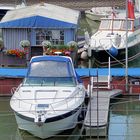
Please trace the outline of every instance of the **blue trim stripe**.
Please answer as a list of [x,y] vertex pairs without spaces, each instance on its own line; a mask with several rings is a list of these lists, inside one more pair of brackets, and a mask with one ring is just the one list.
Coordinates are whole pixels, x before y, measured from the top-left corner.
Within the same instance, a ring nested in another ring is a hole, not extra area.
[[60,56],[52,56],[47,55],[43,56],[38,56],[32,57],[31,62],[31,63],[35,62],[44,61],[53,61],[66,62],[70,62],[70,59],[68,57]]
[[31,17],[23,18],[10,21],[5,22],[1,22],[0,24],[0,28],[77,28],[77,24],[71,23],[66,22],[54,19],[46,18],[48,17],[37,16],[33,16]]

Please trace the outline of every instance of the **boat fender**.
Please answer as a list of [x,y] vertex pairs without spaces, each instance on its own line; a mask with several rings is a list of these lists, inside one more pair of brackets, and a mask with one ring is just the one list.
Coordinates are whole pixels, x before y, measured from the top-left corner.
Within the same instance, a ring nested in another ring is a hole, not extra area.
[[81,56],[81,60],[82,59],[86,60],[88,58],[88,54],[87,51],[83,51],[81,54],[80,58]]
[[110,50],[109,48],[109,52],[112,56],[116,57],[118,54],[118,49],[113,46],[111,46]]

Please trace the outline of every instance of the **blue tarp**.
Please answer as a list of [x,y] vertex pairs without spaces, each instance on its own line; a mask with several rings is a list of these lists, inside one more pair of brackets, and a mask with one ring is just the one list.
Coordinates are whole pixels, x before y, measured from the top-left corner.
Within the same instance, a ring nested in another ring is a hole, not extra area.
[[[22,68],[18,69],[20,68],[15,69],[17,68],[0,68],[0,77],[25,77],[26,73],[27,73],[27,69],[26,68],[20,69]],[[106,68],[97,68],[99,69],[93,68],[89,68],[91,69],[85,68],[78,68],[76,69],[75,69],[78,75],[81,76],[96,76],[97,74],[97,70],[98,72],[98,74],[101,75],[108,75],[108,69]],[[111,68],[111,75],[114,76],[125,76],[125,68]],[[128,76],[132,76],[139,77],[140,75],[140,68],[128,68]]]
[[5,22],[1,22],[0,24],[0,28],[57,28],[55,27],[60,28],[75,28],[78,26],[75,24],[66,22],[62,21],[61,21],[54,19],[49,18],[40,16],[30,16],[32,17],[23,18],[9,21]]
[[[89,68],[84,68],[80,69],[81,68],[77,69],[76,70],[79,76],[96,76],[98,72],[98,75],[108,75],[109,71],[108,72],[108,68],[93,68],[87,69]],[[126,70],[125,68],[111,68],[110,73],[112,76],[125,76]],[[140,68],[128,68],[128,76],[132,76],[139,77],[140,75]]]
[[8,77],[21,78],[25,77],[25,76],[27,73],[27,69],[25,68],[0,68],[0,77]]

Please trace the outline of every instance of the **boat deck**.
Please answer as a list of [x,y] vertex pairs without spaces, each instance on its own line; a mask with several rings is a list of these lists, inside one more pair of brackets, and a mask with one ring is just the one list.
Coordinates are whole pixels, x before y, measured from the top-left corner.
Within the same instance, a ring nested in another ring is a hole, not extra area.
[[[122,94],[122,91],[118,89],[116,89],[114,90],[94,91],[91,96],[91,99],[88,105],[87,112],[84,122],[84,127],[86,131],[86,135],[89,136],[87,135],[97,136],[98,133],[99,135],[100,136],[106,136],[107,132],[108,118],[109,106],[110,102],[110,98],[112,98],[121,94]],[[90,135],[90,131],[91,129],[92,133]],[[98,131],[99,133],[96,132]]]

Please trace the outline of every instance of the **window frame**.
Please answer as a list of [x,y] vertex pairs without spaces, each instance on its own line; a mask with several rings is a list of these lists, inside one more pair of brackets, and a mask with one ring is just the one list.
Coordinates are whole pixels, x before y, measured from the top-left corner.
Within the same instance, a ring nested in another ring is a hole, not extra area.
[[[63,29],[48,29],[50,30],[46,29],[36,29],[35,38],[36,39],[35,42],[36,46],[43,45],[41,43],[45,40],[47,40],[51,42],[52,44],[57,46],[58,45],[64,45],[64,40],[65,42],[64,38],[65,40],[64,31]],[[59,38],[61,39],[53,39],[52,34],[52,32],[53,30],[60,31],[60,37]],[[44,34],[45,35],[40,35],[40,34]]]

